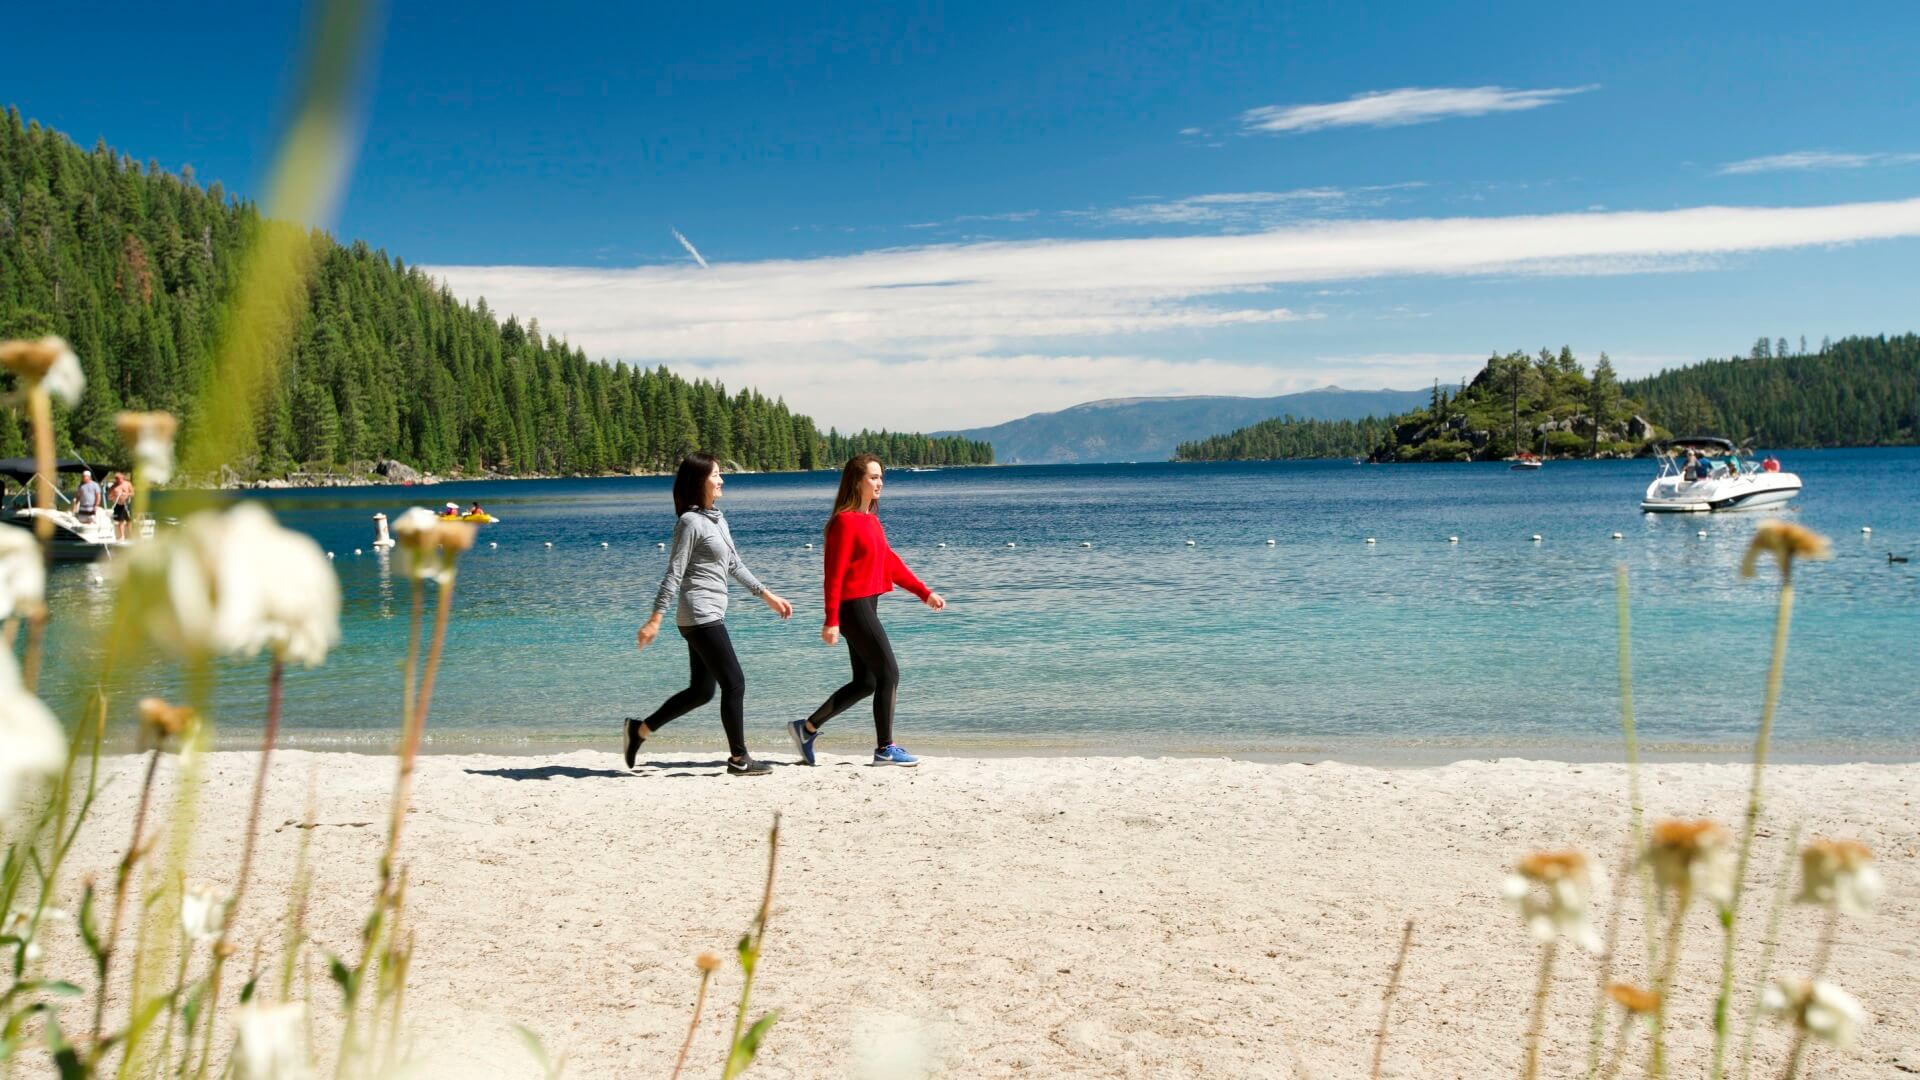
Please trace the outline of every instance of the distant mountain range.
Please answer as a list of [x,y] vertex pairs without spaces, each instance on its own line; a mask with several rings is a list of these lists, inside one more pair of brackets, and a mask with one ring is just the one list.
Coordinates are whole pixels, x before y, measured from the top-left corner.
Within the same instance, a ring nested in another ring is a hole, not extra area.
[[1119,398],[1089,402],[1055,412],[1039,413],[994,426],[936,433],[992,442],[996,462],[1007,464],[1043,464],[1087,462],[1163,461],[1173,457],[1176,446],[1289,414],[1297,419],[1342,420],[1392,416],[1427,404],[1430,390],[1349,390],[1331,387],[1268,398],[1203,396]]

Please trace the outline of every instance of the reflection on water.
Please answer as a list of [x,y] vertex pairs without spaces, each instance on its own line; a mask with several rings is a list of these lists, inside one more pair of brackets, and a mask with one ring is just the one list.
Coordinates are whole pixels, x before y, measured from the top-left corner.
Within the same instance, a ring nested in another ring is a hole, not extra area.
[[[890,474],[883,514],[895,547],[953,606],[937,615],[896,592],[881,607],[903,666],[898,737],[911,746],[1050,747],[1120,751],[1462,746],[1607,749],[1617,738],[1611,573],[1625,562],[1633,577],[1637,687],[1643,733],[1656,743],[1738,749],[1758,715],[1775,596],[1770,582],[1739,580],[1736,566],[1758,516],[1641,516],[1636,506],[1650,473],[1646,462],[1554,462],[1535,474],[1494,465],[1365,467],[1315,463],[1014,468]],[[289,738],[297,744],[385,748],[393,740],[409,601],[386,552],[371,550],[373,512],[397,513],[414,501],[483,501],[499,518],[465,560],[434,713],[436,747],[608,744],[621,716],[646,713],[686,678],[684,649],[672,634],[637,656],[632,632],[647,615],[673,526],[667,479],[652,478],[510,482],[262,494],[283,520],[336,553],[347,639],[324,668],[288,677]],[[1806,751],[1910,755],[1920,708],[1920,571],[1885,556],[1920,549],[1920,452],[1884,450],[1783,453],[1808,486],[1789,514],[1836,539],[1836,559],[1804,569],[1777,737]],[[749,565],[798,609],[787,625],[741,593],[728,619],[749,680],[748,719],[755,747],[781,750],[781,722],[806,713],[845,678],[845,653],[818,641],[820,538],[833,475],[731,477],[723,506]],[[84,684],[91,631],[105,623],[109,597],[79,566],[56,573],[55,688]],[[243,742],[263,704],[264,669],[225,668],[219,698],[224,737]],[[712,706],[668,729],[669,742],[697,746],[720,738]],[[858,710],[836,722],[828,749],[862,750],[864,722]]]

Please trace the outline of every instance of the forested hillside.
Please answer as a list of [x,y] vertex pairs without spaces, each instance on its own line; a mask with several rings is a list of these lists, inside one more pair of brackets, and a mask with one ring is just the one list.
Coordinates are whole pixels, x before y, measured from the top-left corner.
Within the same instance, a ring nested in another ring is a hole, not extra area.
[[[296,469],[326,471],[389,457],[430,472],[585,473],[668,468],[686,449],[703,448],[752,469],[828,469],[853,452],[872,449],[898,465],[990,463],[993,449],[986,442],[900,433],[821,434],[810,419],[758,391],[684,379],[663,368],[598,363],[533,322],[499,321],[484,303],[463,304],[417,269],[359,242],[345,246],[317,230],[309,238],[316,255],[308,305],[262,417],[252,460],[232,463],[242,475],[281,475]],[[89,382],[81,404],[60,416],[62,451],[105,462],[118,456],[111,418],[118,409],[164,409],[181,415],[189,436],[243,252],[264,225],[257,207],[212,185],[133,161],[101,144],[88,152],[9,109],[0,127],[0,337],[62,334],[82,359]],[[0,417],[0,457],[24,452],[21,423],[11,415]]]
[[[1475,378],[1456,387],[1433,386],[1426,406],[1384,421],[1332,423],[1273,422],[1180,448],[1182,460],[1233,460],[1264,456],[1332,456],[1338,454],[1366,454],[1377,460],[1408,461],[1488,460],[1509,457],[1517,451],[1562,456],[1632,453],[1644,444],[1652,430],[1633,421],[1639,402],[1624,396],[1608,357],[1603,352],[1590,373],[1568,348],[1556,352],[1544,348],[1534,357],[1522,352],[1491,356]],[[1262,447],[1310,451],[1261,455]]]
[[1625,391],[1646,403],[1650,417],[1679,434],[1711,433],[1767,448],[1899,445],[1920,443],[1920,336],[1910,334],[1891,337],[1854,337],[1820,345],[1817,351],[1789,352],[1785,338],[1768,350],[1756,345],[1748,357],[1707,361],[1622,384]]
[[1457,388],[1435,387],[1427,407],[1383,423],[1271,420],[1221,436],[1182,445],[1177,456],[1184,460],[1239,460],[1367,454],[1378,460],[1472,460],[1511,456],[1517,412],[1520,448],[1559,457],[1642,452],[1659,431],[1722,436],[1757,449],[1920,444],[1920,336],[1891,337],[1857,337],[1821,343],[1817,351],[1790,352],[1784,337],[1776,346],[1764,339],[1746,357],[1703,362],[1616,384],[1604,353],[1590,376],[1569,350],[1492,357],[1472,381]]
[[1176,451],[1174,460],[1193,461],[1305,459],[1348,457],[1368,454],[1381,442],[1394,421],[1389,418],[1330,421],[1283,416],[1245,427],[1227,434],[1180,444]]

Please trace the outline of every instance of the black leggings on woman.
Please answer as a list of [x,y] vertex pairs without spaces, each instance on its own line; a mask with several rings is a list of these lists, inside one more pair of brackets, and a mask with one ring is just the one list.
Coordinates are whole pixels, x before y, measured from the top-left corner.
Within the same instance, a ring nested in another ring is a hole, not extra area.
[[656,732],[667,723],[709,702],[717,685],[721,696],[721,717],[732,757],[747,757],[743,717],[745,680],[723,620],[702,625],[677,628],[687,643],[690,663],[689,685],[672,696],[643,722],[649,730]]
[[877,747],[883,748],[892,743],[892,724],[899,679],[899,668],[886,633],[877,616],[877,595],[842,602],[840,609],[840,630],[847,644],[852,666],[852,680],[832,694],[807,720],[807,727],[817,730],[829,720],[868,696],[872,695]]

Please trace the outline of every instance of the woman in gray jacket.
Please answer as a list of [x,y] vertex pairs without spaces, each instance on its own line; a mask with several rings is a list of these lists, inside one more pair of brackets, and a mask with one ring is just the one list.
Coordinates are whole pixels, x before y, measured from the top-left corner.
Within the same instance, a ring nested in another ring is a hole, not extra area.
[[791,616],[792,604],[765,588],[745,567],[733,543],[726,521],[716,507],[725,483],[717,459],[697,451],[681,461],[672,491],[678,516],[668,567],[657,594],[653,614],[637,633],[638,647],[644,649],[658,635],[665,612],[678,594],[676,625],[689,648],[690,682],[645,719],[629,717],[625,720],[625,761],[632,769],[641,744],[663,725],[711,701],[717,685],[721,695],[721,715],[731,754],[726,768],[730,775],[766,775],[771,769],[749,756],[745,743],[743,712],[745,680],[725,626],[729,578],[739,582],[784,619]]

